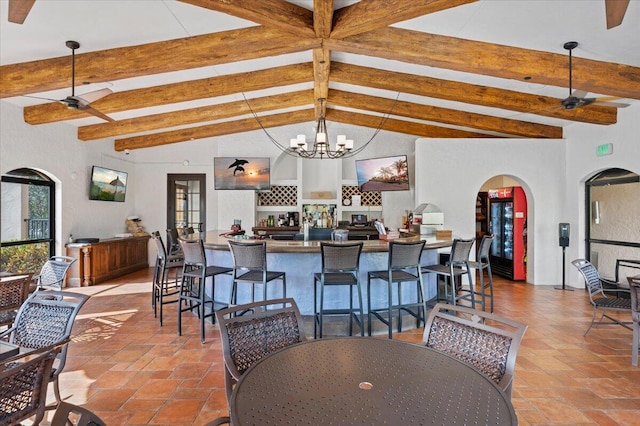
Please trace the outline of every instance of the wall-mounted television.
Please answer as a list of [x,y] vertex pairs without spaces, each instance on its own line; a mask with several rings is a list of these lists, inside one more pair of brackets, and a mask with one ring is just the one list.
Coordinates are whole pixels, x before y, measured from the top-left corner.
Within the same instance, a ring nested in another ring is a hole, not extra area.
[[270,157],[216,157],[214,160],[214,182],[216,190],[270,190]]
[[124,202],[126,193],[128,173],[98,166],[93,166],[91,175],[89,199],[92,200],[107,201]]
[[358,185],[361,192],[380,191],[402,191],[410,189],[409,185],[408,164],[406,155],[394,156],[357,160],[355,162]]

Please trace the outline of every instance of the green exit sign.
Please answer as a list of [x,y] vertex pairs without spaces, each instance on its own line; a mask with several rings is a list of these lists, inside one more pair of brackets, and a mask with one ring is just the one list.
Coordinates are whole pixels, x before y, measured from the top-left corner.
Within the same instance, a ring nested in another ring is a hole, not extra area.
[[597,156],[600,156],[611,155],[613,151],[613,146],[612,142],[607,144],[602,144],[597,146]]

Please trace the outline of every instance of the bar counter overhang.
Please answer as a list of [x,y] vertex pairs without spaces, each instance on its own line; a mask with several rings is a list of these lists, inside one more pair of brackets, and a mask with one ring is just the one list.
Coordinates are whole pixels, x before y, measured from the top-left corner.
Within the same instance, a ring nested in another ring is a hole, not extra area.
[[[247,242],[265,241],[267,249],[267,264],[269,270],[286,272],[287,297],[293,297],[298,305],[303,315],[312,315],[314,311],[313,302],[314,283],[313,274],[321,271],[320,241],[262,240],[240,239]],[[369,240],[365,241],[350,241],[343,244],[362,242],[363,248],[360,263],[360,281],[363,293],[364,308],[367,312],[367,272],[377,270],[386,270],[388,266],[388,242],[384,240]],[[228,245],[229,238],[220,235],[223,231],[209,231],[203,236],[208,264],[232,267],[233,263]],[[425,246],[421,259],[421,265],[431,265],[439,262],[439,251],[451,247],[453,241],[428,241]],[[348,304],[348,290],[341,288],[331,288],[325,291],[325,304],[330,307],[342,307]],[[216,280],[215,299],[223,301],[229,300],[231,289],[231,276],[218,276]],[[372,282],[372,305],[379,306],[386,304],[387,296],[386,284],[380,281]],[[426,295],[428,300],[437,295],[437,286],[435,277],[427,274],[423,274]],[[403,283],[403,297],[408,301],[416,299],[416,287],[412,282]],[[250,284],[238,286],[238,303],[247,303],[250,299]],[[281,298],[281,285],[269,284],[268,298]],[[408,242],[419,240],[419,235],[399,239]],[[261,297],[261,287],[257,287],[256,294],[258,301]]]

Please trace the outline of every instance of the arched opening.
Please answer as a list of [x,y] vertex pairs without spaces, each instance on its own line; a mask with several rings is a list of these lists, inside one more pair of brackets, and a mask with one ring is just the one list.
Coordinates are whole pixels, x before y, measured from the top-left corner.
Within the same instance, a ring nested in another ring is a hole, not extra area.
[[640,210],[640,176],[627,170],[614,168],[599,172],[585,182],[585,232],[586,238],[585,257],[597,267],[601,275],[626,283],[626,276],[640,274],[640,220],[637,215]]
[[55,182],[43,173],[32,169],[24,168],[11,171],[1,177],[2,182],[0,215],[2,224],[0,248],[0,270],[15,273],[37,273],[46,260],[55,254]]

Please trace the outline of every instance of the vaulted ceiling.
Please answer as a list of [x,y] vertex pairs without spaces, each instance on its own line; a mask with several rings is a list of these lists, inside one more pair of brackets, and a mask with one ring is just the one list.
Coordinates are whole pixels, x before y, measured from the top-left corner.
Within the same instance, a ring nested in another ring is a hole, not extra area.
[[[640,101],[640,1],[631,1],[621,26],[606,29],[604,1],[386,0],[341,1],[337,0],[191,0],[133,1],[37,0],[23,24],[7,23],[7,0],[0,0],[0,98],[24,107],[24,122],[35,125],[64,121],[77,127],[78,140],[114,139],[114,150],[139,149],[265,128],[313,121],[323,113],[327,121],[388,130],[423,137],[454,138],[497,137],[562,138],[564,127],[574,122],[610,125],[617,121],[617,107],[595,103],[567,111],[560,102],[569,95],[568,53],[562,45],[569,40],[580,42],[573,52],[572,86],[590,97],[612,97],[616,103],[631,104]],[[75,66],[77,95],[109,86],[113,93],[91,103],[91,107],[112,118],[112,123],[58,103],[34,98],[63,99],[71,93],[71,58],[65,40],[79,41]]]

